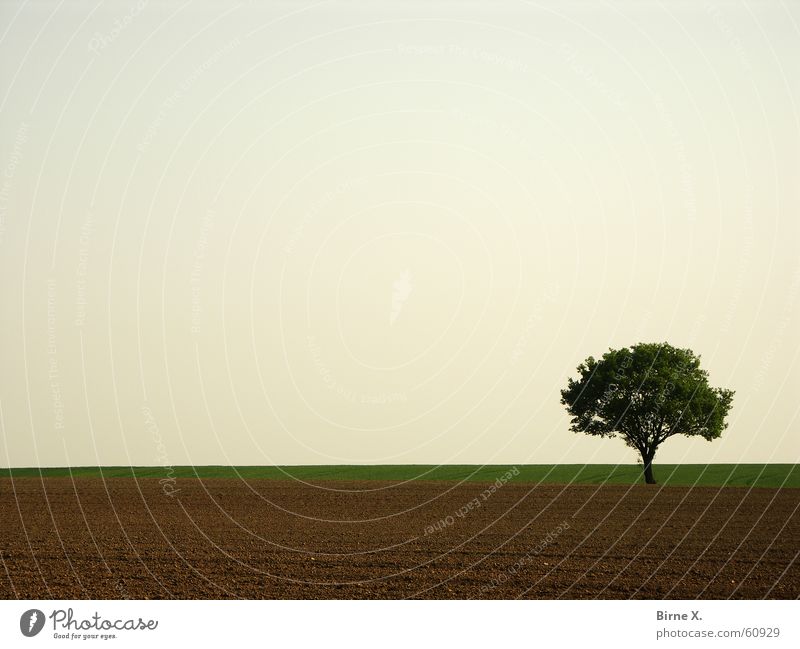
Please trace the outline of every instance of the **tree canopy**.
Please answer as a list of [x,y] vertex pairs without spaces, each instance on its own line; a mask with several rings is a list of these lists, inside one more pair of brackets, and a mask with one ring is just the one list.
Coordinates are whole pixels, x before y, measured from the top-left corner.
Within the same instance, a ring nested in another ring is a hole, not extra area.
[[707,372],[700,367],[700,358],[690,350],[676,348],[666,343],[641,343],[631,347],[608,351],[598,360],[591,356],[578,366],[578,379],[569,379],[567,387],[561,391],[562,401],[571,417],[571,431],[602,437],[620,437],[642,457],[646,482],[653,483],[652,462],[657,448],[668,438],[677,435],[698,436],[710,441],[719,437],[726,427],[725,418],[731,406],[734,391],[709,386]]

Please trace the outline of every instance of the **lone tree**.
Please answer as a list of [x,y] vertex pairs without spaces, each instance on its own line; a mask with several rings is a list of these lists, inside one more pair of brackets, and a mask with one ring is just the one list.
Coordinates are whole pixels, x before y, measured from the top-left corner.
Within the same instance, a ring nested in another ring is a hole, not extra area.
[[562,401],[572,418],[570,430],[600,437],[621,437],[628,446],[638,451],[642,459],[645,483],[655,484],[652,463],[657,449],[668,438],[678,434],[701,437],[709,441],[718,438],[727,425],[724,421],[730,408],[734,391],[709,387],[707,372],[700,368],[700,360],[690,349],[678,349],[666,343],[641,343],[628,348],[607,351],[599,361],[591,357],[577,367],[578,380],[569,379],[567,388],[561,391]]

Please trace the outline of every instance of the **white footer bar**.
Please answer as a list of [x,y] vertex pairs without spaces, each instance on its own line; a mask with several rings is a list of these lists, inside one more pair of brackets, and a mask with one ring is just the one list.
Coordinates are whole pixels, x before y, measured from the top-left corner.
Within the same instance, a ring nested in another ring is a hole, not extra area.
[[650,646],[735,647],[799,647],[800,601],[311,601],[113,601],[0,601],[0,647],[67,646],[160,647],[212,646],[216,643],[254,643],[260,647],[390,648],[397,647],[536,647],[581,646],[622,648]]

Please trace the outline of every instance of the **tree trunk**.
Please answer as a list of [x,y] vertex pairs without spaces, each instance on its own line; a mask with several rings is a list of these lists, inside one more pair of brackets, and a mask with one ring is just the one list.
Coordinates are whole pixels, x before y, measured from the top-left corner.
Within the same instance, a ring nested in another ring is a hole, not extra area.
[[652,463],[654,458],[655,453],[642,453],[644,476],[646,484],[657,484],[653,474],[653,468]]

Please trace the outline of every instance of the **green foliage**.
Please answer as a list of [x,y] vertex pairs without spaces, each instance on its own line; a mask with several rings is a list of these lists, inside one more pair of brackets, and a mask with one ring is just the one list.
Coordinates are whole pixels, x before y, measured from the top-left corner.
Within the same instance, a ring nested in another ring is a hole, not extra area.
[[572,417],[570,430],[602,437],[621,437],[627,445],[639,452],[647,469],[659,445],[673,435],[698,436],[710,441],[719,437],[726,426],[725,418],[729,411],[734,393],[730,390],[710,387],[707,372],[700,367],[700,360],[690,349],[678,349],[666,343],[641,343],[632,347],[607,351],[600,360],[590,357],[577,367],[578,379],[569,378],[568,387],[561,392],[563,403]]

